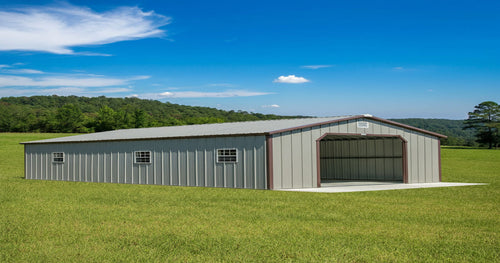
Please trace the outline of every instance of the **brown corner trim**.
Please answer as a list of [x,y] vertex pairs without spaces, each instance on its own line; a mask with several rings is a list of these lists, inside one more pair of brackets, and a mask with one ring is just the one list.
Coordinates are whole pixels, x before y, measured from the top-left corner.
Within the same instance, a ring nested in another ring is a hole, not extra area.
[[441,142],[442,141],[438,140],[438,161],[439,177],[439,182],[443,181],[442,180],[442,176],[441,159]]
[[267,189],[271,190],[274,188],[273,179],[273,154],[272,143],[272,139],[271,135],[266,135],[266,147],[267,153],[266,151],[267,171]]

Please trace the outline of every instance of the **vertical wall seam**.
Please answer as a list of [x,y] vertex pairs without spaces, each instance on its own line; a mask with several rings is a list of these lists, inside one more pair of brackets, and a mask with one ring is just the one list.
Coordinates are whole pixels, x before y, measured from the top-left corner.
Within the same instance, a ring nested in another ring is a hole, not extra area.
[[186,159],[186,168],[185,166],[186,172],[186,185],[189,186],[190,186],[190,177],[189,160],[189,149],[186,149],[185,155]]

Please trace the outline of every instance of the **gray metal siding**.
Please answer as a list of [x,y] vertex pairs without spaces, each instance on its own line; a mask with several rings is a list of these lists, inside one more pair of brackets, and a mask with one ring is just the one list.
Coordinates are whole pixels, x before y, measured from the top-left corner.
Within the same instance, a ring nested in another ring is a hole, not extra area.
[[[438,156],[439,138],[434,136],[418,132],[413,130],[384,123],[374,120],[361,118],[302,129],[272,134],[273,154],[273,189],[317,187],[317,173],[316,140],[326,133],[374,134],[387,135],[398,135],[407,140],[408,183],[426,183],[439,181],[439,160]],[[342,174],[351,179],[364,179],[377,180],[383,178],[387,180],[401,180],[402,162],[382,158],[351,160],[347,159],[341,160],[340,164],[326,164],[328,171],[337,174]],[[383,141],[369,140],[366,147],[360,147],[360,141],[349,146],[340,143],[340,148],[329,145],[324,147],[326,151],[330,151],[334,154],[340,154],[341,149],[350,147],[349,155],[382,156],[394,153],[401,150],[398,143],[392,145]],[[369,123],[369,128],[357,128],[357,121],[364,121]],[[323,147],[319,148],[323,151]]]
[[[239,137],[223,137],[180,139],[104,142],[48,144],[25,144],[25,178],[30,179],[36,179],[70,181],[144,184],[220,187],[266,189],[265,136],[243,136]],[[218,163],[216,160],[217,148],[237,148],[238,159],[237,163]],[[151,151],[151,164],[134,164],[134,151]],[[65,163],[52,163],[52,152],[65,152]]]

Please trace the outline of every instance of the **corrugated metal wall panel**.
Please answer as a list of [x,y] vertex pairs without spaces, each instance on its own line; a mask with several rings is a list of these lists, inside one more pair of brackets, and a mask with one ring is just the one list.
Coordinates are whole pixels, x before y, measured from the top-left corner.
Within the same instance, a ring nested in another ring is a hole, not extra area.
[[[203,138],[171,140],[129,141],[93,143],[35,144],[25,145],[26,167],[25,175],[26,179],[36,179],[120,183],[194,186],[227,187],[266,189],[265,136],[245,136],[238,137]],[[238,153],[238,163],[217,163],[215,158],[217,148],[236,148]],[[152,164],[134,164],[134,151],[151,151]],[[65,162],[58,164],[52,162],[52,152],[65,152]]]
[[[439,150],[440,144],[438,140],[431,138],[432,143],[431,147],[432,157],[432,175],[430,179],[430,182],[438,182],[439,180],[439,176],[440,172],[439,167],[439,158],[440,158],[439,154]],[[438,178],[436,179],[434,175],[438,174]]]
[[[314,183],[312,187],[316,186],[317,163],[316,152],[316,140],[327,133],[377,134],[386,135],[399,135],[407,141],[408,183],[431,182],[439,182],[438,138],[414,131],[369,119],[359,119],[312,127],[291,132],[278,133],[273,135],[273,163],[274,189],[297,187],[295,183],[298,177],[302,177],[302,182],[312,179]],[[322,178],[331,178],[330,174],[343,174],[344,178],[355,180],[402,180],[404,167],[401,158],[361,158],[359,159],[342,159],[335,163],[320,159]],[[385,142],[373,140],[369,140],[365,143],[358,141],[341,143],[337,145],[321,144],[320,152],[322,156],[327,153],[336,155],[385,156],[392,154],[396,156],[402,156],[402,142],[398,139]],[[305,158],[305,152],[302,147],[310,144],[311,158]],[[368,122],[369,128],[358,128],[357,124],[358,120]],[[294,151],[301,148],[302,162],[297,162],[299,154]],[[304,183],[300,187],[310,187]],[[299,143],[298,134],[302,134]],[[300,171],[300,176],[295,172]]]

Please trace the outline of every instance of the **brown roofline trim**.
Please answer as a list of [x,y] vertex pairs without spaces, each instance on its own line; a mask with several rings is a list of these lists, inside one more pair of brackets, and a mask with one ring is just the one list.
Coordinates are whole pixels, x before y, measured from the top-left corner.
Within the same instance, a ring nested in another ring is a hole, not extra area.
[[414,127],[412,126],[396,122],[385,119],[380,118],[372,116],[370,117],[365,117],[365,118],[374,120],[385,123],[400,127],[416,131],[434,136],[441,138],[447,138],[447,136],[437,133]]
[[277,130],[269,132],[269,134],[273,134],[286,132],[301,129],[308,128],[316,126],[320,126],[322,125],[334,123],[351,120],[366,117],[363,115],[357,115],[355,116],[333,120],[321,122],[299,126],[285,129]]
[[359,115],[355,116],[334,120],[322,122],[300,126],[279,130],[269,132],[269,134],[273,134],[286,132],[290,131],[318,126],[335,123],[358,119],[364,118],[373,120],[384,123],[403,128],[411,130],[430,135],[440,138],[447,138],[447,136],[429,131],[411,126],[388,120],[376,117],[371,116]]
[[46,142],[21,142],[20,144],[24,145],[39,144],[56,144],[81,143],[108,142],[131,141],[161,140],[180,139],[186,139],[203,138],[226,137],[230,137],[253,136],[266,136],[270,134],[264,133],[250,133],[248,134],[237,134],[217,135],[213,135],[191,136],[166,137],[143,138],[118,139],[97,140],[77,141],[64,141],[56,142],[58,141]]

